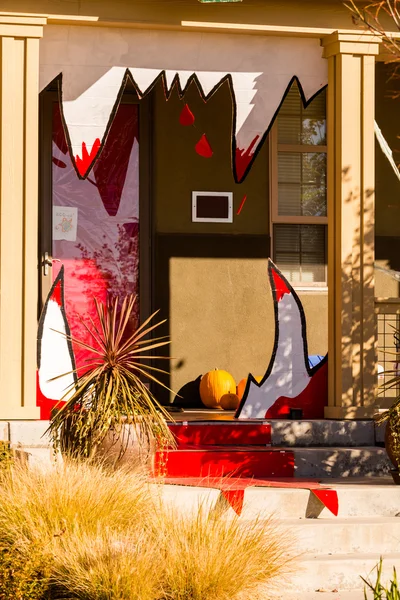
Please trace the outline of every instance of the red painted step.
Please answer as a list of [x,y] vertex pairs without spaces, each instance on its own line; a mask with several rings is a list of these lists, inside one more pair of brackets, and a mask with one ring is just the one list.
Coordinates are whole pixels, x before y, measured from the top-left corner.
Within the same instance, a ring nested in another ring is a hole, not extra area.
[[217,447],[170,450],[163,453],[157,453],[155,470],[156,474],[168,477],[180,477],[184,478],[191,477],[255,477],[259,478],[268,477],[294,477],[294,455],[292,451],[266,449],[254,446],[245,448],[241,447]]
[[235,421],[227,422],[205,422],[180,423],[170,424],[169,428],[175,436],[179,447],[183,445],[190,445],[203,446],[207,445],[226,446],[266,446],[271,444],[271,424],[266,422],[260,423],[246,423]]

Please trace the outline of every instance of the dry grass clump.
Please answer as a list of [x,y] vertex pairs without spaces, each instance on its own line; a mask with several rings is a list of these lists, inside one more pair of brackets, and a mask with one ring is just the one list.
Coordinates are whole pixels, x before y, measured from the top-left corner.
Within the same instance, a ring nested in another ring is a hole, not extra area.
[[169,600],[232,600],[240,597],[249,600],[255,598],[259,589],[269,583],[283,572],[288,565],[287,550],[287,537],[270,518],[262,521],[241,522],[239,518],[225,519],[220,510],[208,511],[200,509],[198,514],[189,519],[183,516],[178,517],[173,511],[163,514],[163,522],[160,526],[164,533],[167,551],[165,566],[165,598]]
[[270,520],[242,523],[239,518],[228,519],[219,511],[201,507],[194,515],[181,515],[177,509],[167,509],[151,490],[141,473],[109,472],[98,466],[85,463],[67,463],[46,471],[16,467],[0,478],[0,551],[0,600],[53,600],[62,599],[97,600],[224,600],[255,599],[260,586],[268,585],[286,566],[287,540]]
[[155,544],[155,539],[150,537],[145,533],[108,530],[99,533],[95,538],[92,534],[76,535],[65,543],[61,551],[54,558],[51,578],[52,598],[74,598],[82,600],[153,600],[161,599],[162,549]]

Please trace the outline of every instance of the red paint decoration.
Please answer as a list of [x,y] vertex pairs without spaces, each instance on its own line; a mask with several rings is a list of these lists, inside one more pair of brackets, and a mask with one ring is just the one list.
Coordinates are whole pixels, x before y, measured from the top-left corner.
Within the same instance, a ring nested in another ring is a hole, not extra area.
[[311,491],[324,506],[335,516],[337,516],[339,507],[338,502],[338,496],[336,490],[313,489]]
[[84,177],[92,163],[98,152],[102,143],[98,137],[94,142],[91,150],[89,155],[87,150],[86,143],[82,141],[82,159],[77,154],[75,158],[75,163],[78,171],[82,178]]
[[98,188],[103,204],[107,212],[111,216],[116,216],[119,208],[123,190],[125,186],[131,153],[134,142],[139,136],[139,114],[137,105],[121,105],[118,108],[107,136],[103,149],[94,166],[92,172],[95,178],[95,184]]
[[288,287],[283,279],[281,278],[279,273],[274,269],[272,269],[271,272],[273,277],[275,289],[276,298],[278,302],[282,299],[285,294],[289,294],[291,293]]
[[187,104],[186,103],[182,110],[179,119],[179,121],[182,126],[188,126],[193,125],[195,121],[195,117],[194,115]]
[[290,408],[301,408],[303,412],[303,419],[324,419],[324,408],[326,403],[328,379],[328,363],[325,361],[313,369],[313,373],[307,386],[299,395],[294,398],[282,397],[278,398],[274,404],[270,407],[266,413],[265,418],[270,419],[287,419],[290,412]]
[[52,157],[52,161],[54,165],[58,166],[60,168],[66,168],[66,163],[60,160],[55,157]]
[[224,489],[226,490],[221,490],[221,494],[233,509],[238,516],[240,516],[242,512],[243,508],[244,498],[244,489]]
[[241,203],[238,209],[236,214],[239,216],[245,203],[247,199],[247,194],[245,194],[242,199]]
[[211,158],[213,155],[213,151],[205,134],[203,134],[200,139],[195,146],[196,153],[205,158]]
[[258,134],[252,141],[249,146],[246,150],[238,148],[236,148],[235,157],[235,168],[237,181],[240,183],[243,179],[248,168],[254,157],[253,149],[260,136]]

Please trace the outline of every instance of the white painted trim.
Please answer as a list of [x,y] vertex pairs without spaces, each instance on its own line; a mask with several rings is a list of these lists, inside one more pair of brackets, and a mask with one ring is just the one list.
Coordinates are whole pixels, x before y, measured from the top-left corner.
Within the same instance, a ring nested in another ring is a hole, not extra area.
[[[198,191],[192,191],[192,222],[220,223],[233,223],[233,192],[220,192]],[[197,204],[197,197],[200,196],[223,196],[228,197],[228,218],[199,218],[196,216]]]

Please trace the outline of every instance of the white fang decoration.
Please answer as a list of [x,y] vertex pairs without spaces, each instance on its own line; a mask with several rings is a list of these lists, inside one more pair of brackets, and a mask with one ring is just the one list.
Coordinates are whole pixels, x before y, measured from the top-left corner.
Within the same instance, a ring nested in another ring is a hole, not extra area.
[[75,377],[74,373],[75,365],[71,343],[68,338],[70,332],[64,309],[63,276],[63,267],[62,267],[50,291],[39,322],[38,337],[38,378],[40,393],[48,400],[57,401],[65,398],[66,393],[74,390]]
[[309,365],[307,347],[305,315],[300,300],[293,289],[275,265],[269,259],[268,272],[274,301],[275,319],[275,345],[270,363],[261,383],[257,382],[253,377],[249,376],[243,398],[237,413],[238,419],[258,419],[287,417],[291,408],[302,409],[304,418],[322,418],[327,396],[327,356],[312,370]]

